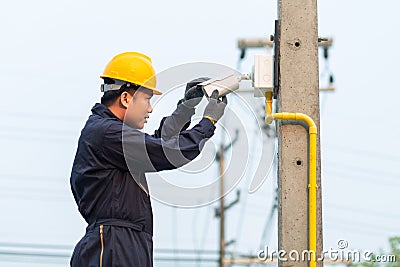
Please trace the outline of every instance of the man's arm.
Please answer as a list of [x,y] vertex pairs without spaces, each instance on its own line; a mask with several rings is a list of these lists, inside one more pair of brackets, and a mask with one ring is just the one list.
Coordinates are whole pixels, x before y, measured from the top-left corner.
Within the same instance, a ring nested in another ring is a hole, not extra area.
[[164,140],[169,140],[173,136],[180,132],[185,130],[189,127],[191,119],[195,112],[195,108],[201,101],[204,95],[203,88],[196,86],[203,82],[208,80],[209,78],[205,77],[201,77],[190,81],[186,85],[185,94],[184,98],[179,101],[176,109],[171,116],[165,118],[161,121],[159,129],[154,132],[154,137],[162,138]]
[[178,168],[186,164],[199,155],[205,141],[213,135],[215,130],[214,123],[218,121],[223,115],[227,102],[226,95],[219,100],[217,90],[215,90],[210,97],[209,102],[204,111],[204,118],[191,129],[183,131],[176,135],[172,136],[169,140],[165,140],[151,136],[142,132],[124,125],[122,122],[117,122],[110,125],[105,132],[103,142],[103,153],[105,158],[109,163],[117,168],[127,170],[134,170],[144,172],[151,172]]
[[169,116],[163,118],[161,122],[159,127],[152,136],[156,138],[161,138],[164,140],[169,140],[173,136],[185,130],[189,127],[191,121],[191,117],[195,114],[195,108],[188,107],[181,103],[184,101],[182,100],[178,102],[177,107],[173,113]]
[[204,118],[191,129],[183,131],[176,135],[172,136],[169,140],[165,140],[151,136],[135,129],[119,124],[114,124],[109,127],[105,133],[103,147],[104,158],[111,164],[117,168],[127,170],[129,169],[144,172],[151,172],[178,168],[186,164],[199,155],[202,148],[203,143],[214,134],[215,127],[209,119]]

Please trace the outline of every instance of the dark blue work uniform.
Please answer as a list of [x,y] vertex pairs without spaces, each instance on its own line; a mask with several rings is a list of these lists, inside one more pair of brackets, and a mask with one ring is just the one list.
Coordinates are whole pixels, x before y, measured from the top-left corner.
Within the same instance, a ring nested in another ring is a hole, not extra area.
[[[115,267],[146,267],[153,266],[153,214],[145,174],[147,172],[173,169],[182,166],[199,155],[203,142],[213,135],[215,127],[209,120],[204,118],[191,129],[186,130],[195,111],[180,104],[171,116],[163,118],[159,128],[152,136],[127,126],[112,113],[107,107],[101,104],[96,104],[92,109],[92,113],[81,133],[70,179],[72,191],[80,212],[88,224],[85,235],[75,247],[71,260],[71,267],[90,267],[94,266]],[[174,159],[174,154],[180,155]]]

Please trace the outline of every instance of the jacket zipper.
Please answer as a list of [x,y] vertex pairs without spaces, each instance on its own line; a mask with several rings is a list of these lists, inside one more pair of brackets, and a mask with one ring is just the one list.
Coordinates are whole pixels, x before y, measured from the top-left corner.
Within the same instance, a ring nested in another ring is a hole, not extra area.
[[100,225],[100,236],[101,246],[100,261],[100,267],[102,267],[103,257],[104,247],[103,232],[103,225]]
[[145,192],[147,197],[149,197],[149,193],[147,191],[141,183],[138,183],[140,188]]

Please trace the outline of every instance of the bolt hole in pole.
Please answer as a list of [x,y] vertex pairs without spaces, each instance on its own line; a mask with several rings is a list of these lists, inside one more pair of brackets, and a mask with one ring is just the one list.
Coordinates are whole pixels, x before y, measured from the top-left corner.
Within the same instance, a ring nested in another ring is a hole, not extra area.
[[302,165],[302,161],[301,160],[297,160],[296,163],[298,166]]
[[300,42],[298,41],[295,42],[295,47],[300,47]]

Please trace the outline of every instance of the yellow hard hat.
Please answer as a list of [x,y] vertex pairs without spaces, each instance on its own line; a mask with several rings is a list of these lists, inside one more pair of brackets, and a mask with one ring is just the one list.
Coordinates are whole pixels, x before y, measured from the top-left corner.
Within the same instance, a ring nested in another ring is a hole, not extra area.
[[154,94],[159,95],[163,92],[156,90],[156,80],[155,71],[152,65],[151,58],[144,54],[137,52],[125,52],[115,56],[107,65],[103,73],[99,78],[110,78],[124,81],[133,83],[144,87],[152,90]]

